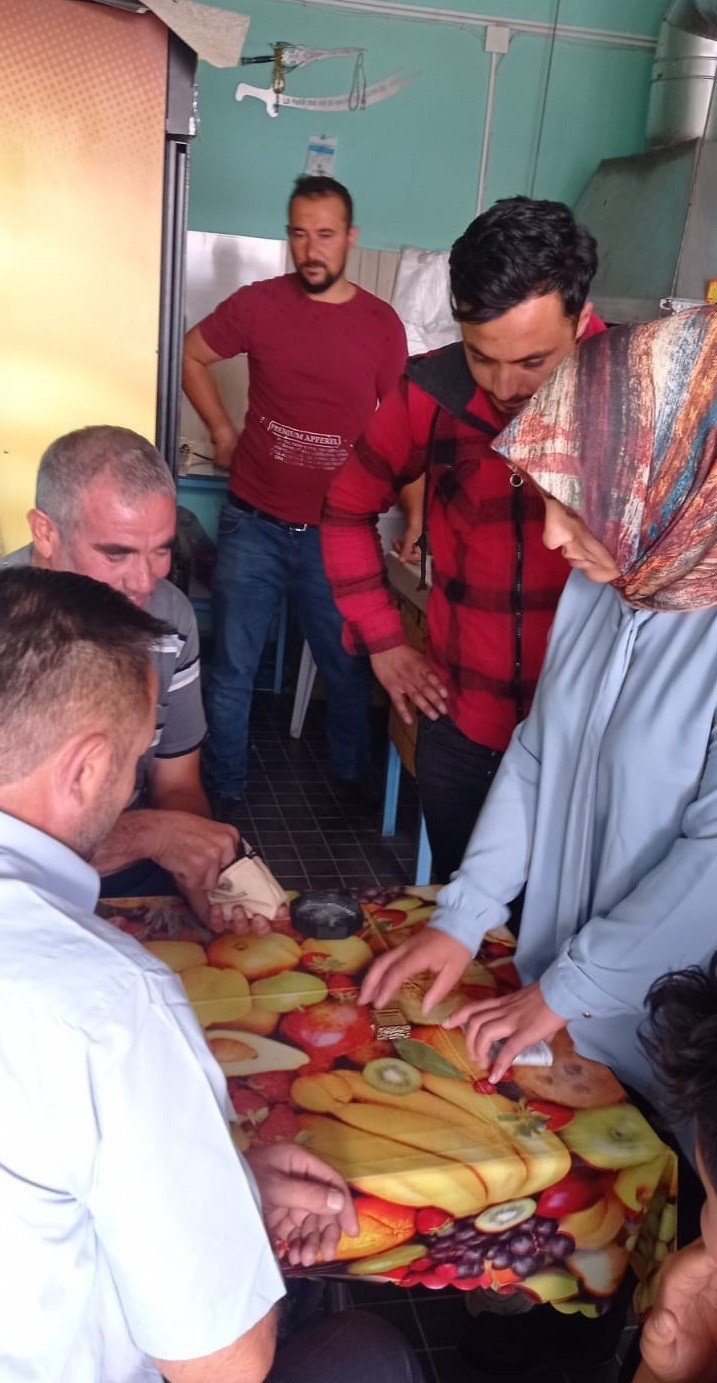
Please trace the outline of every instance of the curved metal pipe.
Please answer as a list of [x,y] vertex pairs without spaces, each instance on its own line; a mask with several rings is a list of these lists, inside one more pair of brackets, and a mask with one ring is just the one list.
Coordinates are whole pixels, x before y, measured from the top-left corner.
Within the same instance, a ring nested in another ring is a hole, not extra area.
[[717,0],[673,0],[666,12],[659,37],[653,71],[647,122],[647,142],[649,147],[666,146],[694,139],[717,139],[717,102],[712,98],[717,75]]

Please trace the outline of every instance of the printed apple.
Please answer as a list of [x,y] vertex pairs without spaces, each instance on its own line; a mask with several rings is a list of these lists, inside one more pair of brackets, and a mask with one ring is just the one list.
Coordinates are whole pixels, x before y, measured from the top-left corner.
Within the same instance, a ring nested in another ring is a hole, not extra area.
[[238,970],[251,981],[275,975],[285,971],[295,969],[301,961],[301,950],[297,943],[289,937],[273,930],[265,936],[224,934],[212,941],[207,949],[210,964],[218,968]]
[[664,1145],[638,1110],[632,1105],[621,1104],[604,1108],[579,1110],[571,1122],[561,1132],[561,1137],[569,1149],[580,1156],[586,1163],[597,1168],[619,1170],[651,1161],[664,1153]]
[[647,1162],[626,1168],[616,1175],[614,1190],[627,1210],[637,1213],[642,1212],[651,1202],[658,1186],[665,1173],[666,1165],[666,1155],[664,1153]]
[[240,972],[224,970],[204,964],[190,967],[182,971],[179,977],[198,1018],[203,1027],[222,1022],[241,1020],[251,1009],[249,986],[244,976]]
[[613,1196],[604,1198],[591,1207],[565,1216],[559,1223],[560,1232],[571,1236],[575,1243],[577,1249],[602,1249],[614,1240],[625,1222],[625,1211],[623,1205]]
[[[270,1036],[278,1024],[280,1013],[263,1009],[259,1009],[253,1003],[250,1009],[240,1020],[232,1022],[225,1020],[219,1025],[225,1028],[235,1027],[244,1031],[266,1036]],[[208,1030],[208,1036],[212,1032],[211,1026]]]
[[319,1003],[307,1009],[300,1009],[285,1015],[280,1024],[280,1031],[291,1042],[299,1046],[307,1053],[315,1067],[328,1069],[339,1056],[346,1056],[359,1046],[372,1040],[373,1031],[368,1009],[352,1004],[327,1001]]
[[565,1215],[581,1211],[600,1201],[612,1183],[612,1178],[589,1167],[573,1166],[570,1171],[563,1179],[541,1193],[537,1203],[537,1214],[544,1217],[562,1219]]
[[332,973],[352,975],[366,967],[372,959],[372,952],[366,942],[356,935],[342,939],[325,941],[310,939],[304,942],[301,948],[302,967],[314,974],[323,975]]
[[174,972],[179,973],[190,968],[207,964],[207,956],[202,946],[195,942],[189,942],[173,940],[144,942],[145,949],[162,961]]
[[317,976],[294,970],[255,980],[250,987],[252,1004],[255,1009],[278,1013],[286,1013],[323,1002],[327,996],[327,987],[325,982]]

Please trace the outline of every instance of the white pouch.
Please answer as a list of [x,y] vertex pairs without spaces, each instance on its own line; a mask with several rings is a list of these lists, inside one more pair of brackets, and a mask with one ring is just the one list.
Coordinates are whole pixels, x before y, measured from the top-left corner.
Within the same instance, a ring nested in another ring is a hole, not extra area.
[[217,887],[207,893],[211,903],[222,906],[225,919],[230,920],[233,907],[241,905],[250,918],[257,914],[273,921],[285,901],[285,892],[266,865],[250,847],[246,847],[247,853],[240,857],[220,874]]

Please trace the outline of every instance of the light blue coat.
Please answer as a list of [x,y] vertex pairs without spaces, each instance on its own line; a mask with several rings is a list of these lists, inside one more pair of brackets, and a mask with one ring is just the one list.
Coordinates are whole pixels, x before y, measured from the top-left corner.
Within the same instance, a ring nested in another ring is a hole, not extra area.
[[525,984],[538,980],[548,1006],[566,1018],[578,1051],[606,1062],[624,1079],[649,1095],[651,1071],[636,1039],[651,981],[666,972],[706,960],[717,947],[717,748],[714,735],[717,704],[717,609],[683,613],[638,611],[627,605],[610,586],[599,586],[574,571],[559,604],[533,707],[513,736],[457,874],[441,892],[432,924],[476,951],[485,930],[507,921],[507,904],[526,888],[516,963]]

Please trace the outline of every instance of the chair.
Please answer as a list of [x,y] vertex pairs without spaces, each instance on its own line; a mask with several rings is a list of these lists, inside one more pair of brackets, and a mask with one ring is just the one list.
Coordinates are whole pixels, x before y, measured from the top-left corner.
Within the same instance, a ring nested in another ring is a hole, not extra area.
[[[395,835],[402,760],[399,751],[393,738],[389,738],[386,778],[381,833],[385,838]],[[424,815],[420,812],[416,868],[414,883],[418,885],[430,884],[431,878],[432,858]],[[389,736],[392,729],[389,724]]]

